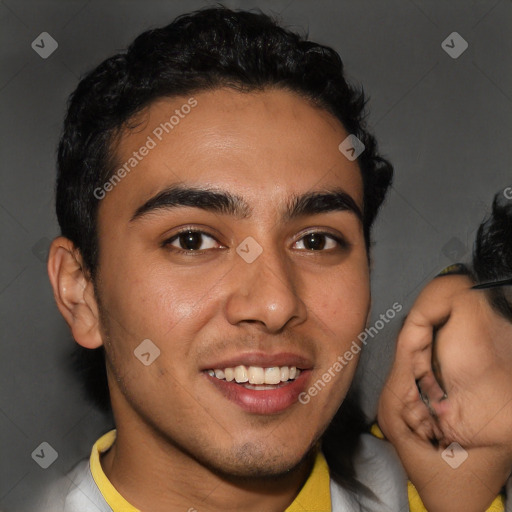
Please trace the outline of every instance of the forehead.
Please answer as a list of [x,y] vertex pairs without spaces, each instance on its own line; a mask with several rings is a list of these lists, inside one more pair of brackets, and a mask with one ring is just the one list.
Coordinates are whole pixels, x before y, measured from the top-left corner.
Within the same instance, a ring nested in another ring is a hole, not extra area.
[[[362,180],[357,161],[349,161],[337,148],[348,134],[340,122],[328,112],[315,106],[297,94],[286,90],[276,89],[247,93],[226,89],[196,93],[191,97],[164,98],[153,103],[134,120],[135,127],[124,131],[115,150],[117,169],[130,162],[135,164],[107,196],[105,203],[123,195],[123,204],[133,204],[172,184],[188,184],[196,186],[213,186],[230,190],[254,203],[264,200],[271,205],[284,195],[301,194],[310,190],[332,187],[344,188],[362,208],[363,198]],[[147,153],[140,159],[140,152]]]

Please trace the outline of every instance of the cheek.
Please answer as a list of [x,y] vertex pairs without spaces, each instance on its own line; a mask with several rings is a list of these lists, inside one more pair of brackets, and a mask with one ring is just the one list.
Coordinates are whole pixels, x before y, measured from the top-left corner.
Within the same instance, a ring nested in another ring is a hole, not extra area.
[[318,354],[318,365],[312,385],[311,396],[322,395],[315,400],[317,408],[322,403],[321,408],[327,416],[333,413],[346,394],[355,373],[360,355],[363,348],[358,336],[364,330],[367,319],[370,303],[369,278],[367,270],[363,266],[344,272],[340,272],[338,276],[333,276],[317,289],[317,293],[312,296],[308,306],[311,310],[310,318],[318,325],[318,331],[324,334],[318,338],[321,342]]
[[[117,375],[122,378],[124,387],[129,390],[130,398],[144,408],[144,402],[150,402],[147,397],[154,396],[156,401],[160,391],[164,389],[178,400],[183,382],[188,382],[193,377],[190,365],[184,364],[190,360],[195,335],[205,320],[207,308],[211,304],[204,292],[205,281],[195,284],[178,272],[171,276],[160,268],[149,265],[134,267],[137,271],[123,272],[121,268],[116,274],[105,280],[105,306],[108,310],[108,327],[111,343],[108,351],[117,369]],[[151,361],[147,367],[144,363],[142,354],[149,352]]]
[[[105,305],[108,309],[109,318],[108,329],[112,343],[109,352],[121,372],[133,382],[145,389],[144,393],[158,382],[165,382],[172,387],[180,382],[186,382],[195,376],[189,363],[194,359],[195,340],[202,327],[210,321],[218,307],[218,300],[215,276],[198,276],[191,273],[177,271],[170,274],[167,268],[146,263],[146,265],[134,265],[131,272],[120,269],[105,280]],[[152,349],[160,355],[147,367],[142,365],[134,356],[144,340],[150,340]]]
[[133,263],[126,262],[123,266],[104,278],[104,304],[120,323],[129,327],[135,335],[147,337],[161,337],[173,329],[184,320],[192,316],[197,316],[198,309],[205,300],[205,290],[208,285],[207,280],[184,272],[177,271],[170,275],[166,268],[148,263]]
[[324,323],[339,344],[350,343],[364,328],[368,315],[370,304],[370,296],[369,277],[367,268],[362,266],[353,270],[340,272],[339,275],[332,275],[322,283],[312,287],[314,291],[310,293],[308,307],[312,313]]

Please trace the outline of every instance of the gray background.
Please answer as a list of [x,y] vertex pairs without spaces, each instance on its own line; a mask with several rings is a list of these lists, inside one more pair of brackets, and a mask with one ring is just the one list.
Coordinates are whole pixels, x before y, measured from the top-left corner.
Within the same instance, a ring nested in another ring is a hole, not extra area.
[[[287,27],[309,32],[311,38],[332,46],[340,52],[351,80],[362,83],[371,97],[369,122],[384,152],[396,166],[395,183],[376,226],[373,277],[373,311],[370,325],[397,300],[407,309],[423,284],[451,261],[467,259],[477,225],[488,210],[494,193],[511,183],[512,87],[512,1],[473,1],[323,1],[289,0],[285,1],[224,2],[228,7],[257,8],[279,15]],[[1,324],[0,417],[1,447],[0,484],[0,509],[6,511],[24,510],[32,494],[89,453],[93,441],[111,426],[111,421],[86,401],[79,381],[71,373],[66,359],[74,343],[55,307],[44,264],[49,240],[58,234],[53,205],[55,149],[69,93],[74,89],[81,74],[125,46],[142,30],[170,22],[175,15],[204,6],[209,2],[151,1],[108,2],[90,1],[27,1],[5,0],[0,3],[2,68],[0,77],[2,185],[0,195],[1,256],[0,275]],[[359,372],[364,406],[370,416],[374,412],[377,397],[392,357],[398,318],[369,343]],[[53,446],[60,456],[51,467],[43,471],[30,456],[43,440]],[[49,32],[59,45],[54,54],[44,61],[30,46],[41,32]],[[455,30],[470,46],[457,60],[450,57],[440,45]]]

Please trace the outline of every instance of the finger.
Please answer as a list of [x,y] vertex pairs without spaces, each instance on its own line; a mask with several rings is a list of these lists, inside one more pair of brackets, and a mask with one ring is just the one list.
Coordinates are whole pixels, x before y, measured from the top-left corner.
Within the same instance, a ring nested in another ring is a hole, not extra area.
[[442,437],[442,433],[435,420],[430,413],[429,409],[419,399],[416,403],[412,404],[404,410],[404,422],[415,436],[426,442],[431,442]]
[[[434,337],[434,330],[448,320],[452,310],[452,303],[451,296],[439,294],[437,288],[432,291],[432,284],[416,301],[403,326],[398,338],[396,360],[396,365],[409,366],[416,380],[432,372],[432,357]],[[434,290],[436,295],[431,295]]]
[[446,399],[446,394],[440,386],[432,372],[429,372],[418,380],[418,385],[420,389],[422,394],[426,397],[427,405],[441,402],[442,400]]

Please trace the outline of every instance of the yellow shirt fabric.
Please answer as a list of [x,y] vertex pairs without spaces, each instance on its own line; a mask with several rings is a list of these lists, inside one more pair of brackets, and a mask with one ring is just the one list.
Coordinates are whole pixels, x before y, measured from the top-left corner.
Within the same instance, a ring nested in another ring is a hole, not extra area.
[[114,512],[140,512],[139,510],[126,501],[110,482],[104,472],[100,462],[100,454],[109,450],[113,444],[116,438],[116,429],[113,429],[98,439],[92,449],[90,459],[90,467],[92,476],[94,480],[105,500]]
[[[327,463],[322,453],[318,451],[312,471],[308,479],[295,499],[285,512],[331,512],[330,477]],[[98,439],[92,449],[90,459],[90,469],[94,480],[105,500],[114,512],[141,512],[126,501],[110,482],[104,472],[100,462],[100,454],[109,450],[116,438],[116,429],[113,429]]]
[[[428,512],[423,503],[415,486],[409,480],[408,485],[408,490],[409,508],[410,512]],[[505,501],[504,496],[500,495],[493,502],[486,512],[505,512]],[[384,439],[384,435],[376,423],[371,427],[371,433],[376,437],[380,439]]]

